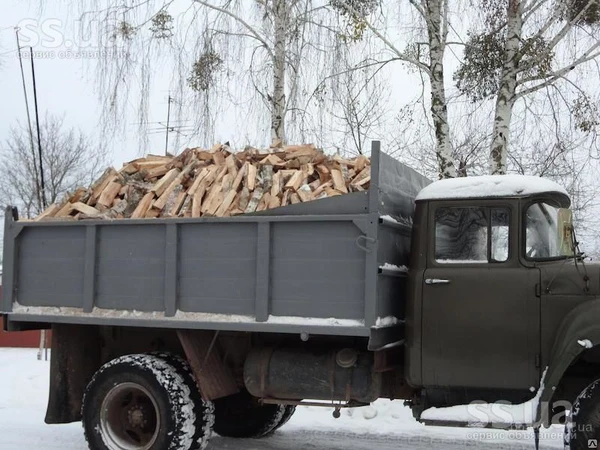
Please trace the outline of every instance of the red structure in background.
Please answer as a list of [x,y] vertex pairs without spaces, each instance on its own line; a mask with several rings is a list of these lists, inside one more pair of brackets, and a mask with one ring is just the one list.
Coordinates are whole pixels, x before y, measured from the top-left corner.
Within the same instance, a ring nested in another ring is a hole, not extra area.
[[[2,318],[0,315],[0,347],[9,347],[32,348],[38,348],[40,344],[41,331],[13,332],[10,333],[3,330]],[[2,287],[0,284],[0,297],[1,299]],[[47,341],[50,342],[50,337],[48,333]]]
[[6,332],[0,329],[0,347],[20,347],[35,348],[39,347],[40,341],[40,331],[14,332]]

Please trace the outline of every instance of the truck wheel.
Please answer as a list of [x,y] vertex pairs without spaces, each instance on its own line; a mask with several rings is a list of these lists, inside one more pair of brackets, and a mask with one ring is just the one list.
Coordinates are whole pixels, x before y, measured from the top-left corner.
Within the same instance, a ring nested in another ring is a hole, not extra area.
[[215,400],[215,416],[214,431],[224,437],[245,438],[259,438],[264,437],[274,430],[281,422],[286,410],[285,405],[261,404],[256,397],[252,397],[248,392],[244,391],[237,394]]
[[186,384],[183,378],[173,366],[157,356],[142,354],[124,356],[108,362],[98,370],[88,385],[84,394],[82,410],[82,416],[85,435],[91,450],[191,450],[193,446],[193,439],[196,434],[196,424],[194,412],[194,403],[190,389]]
[[565,448],[572,450],[580,450],[592,448],[597,448],[591,446],[592,441],[600,442],[600,379],[590,384],[576,399],[565,427]]
[[196,432],[193,438],[193,443],[189,450],[204,450],[207,446],[211,436],[214,423],[214,406],[212,402],[204,401],[201,396],[194,375],[188,362],[182,357],[174,353],[162,352],[154,352],[150,354],[161,358],[174,367],[181,376],[188,387],[194,403],[194,412],[196,420]]
[[285,408],[282,418],[279,423],[275,426],[275,428],[265,435],[265,437],[273,434],[282,427],[290,421],[296,410],[296,406],[294,405],[286,405]]

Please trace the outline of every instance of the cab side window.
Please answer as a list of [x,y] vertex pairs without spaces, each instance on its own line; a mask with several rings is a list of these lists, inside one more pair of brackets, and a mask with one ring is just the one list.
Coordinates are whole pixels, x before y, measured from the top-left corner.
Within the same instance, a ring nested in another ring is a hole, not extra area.
[[509,256],[509,210],[505,208],[461,207],[445,207],[436,209],[435,216],[435,258],[438,263],[454,264],[505,262]]

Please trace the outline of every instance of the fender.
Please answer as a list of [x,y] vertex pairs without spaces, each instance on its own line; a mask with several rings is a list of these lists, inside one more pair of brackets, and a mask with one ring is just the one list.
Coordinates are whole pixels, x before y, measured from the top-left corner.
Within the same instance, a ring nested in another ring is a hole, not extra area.
[[559,328],[551,352],[545,378],[542,380],[544,387],[538,407],[537,420],[543,419],[548,423],[550,416],[548,410],[556,389],[568,367],[575,361],[577,357],[587,349],[578,343],[579,340],[589,339],[594,346],[600,345],[600,298],[594,297],[589,300],[577,306],[566,315]]

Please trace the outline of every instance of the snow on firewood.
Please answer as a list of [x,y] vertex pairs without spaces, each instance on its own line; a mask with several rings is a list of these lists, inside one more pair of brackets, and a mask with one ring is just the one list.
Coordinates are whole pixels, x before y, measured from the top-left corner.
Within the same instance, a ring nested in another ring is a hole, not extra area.
[[80,187],[61,203],[50,206],[34,220],[110,219],[172,217],[228,217],[367,190],[370,184],[370,159],[364,156],[349,159],[328,155],[311,144],[286,146],[261,150],[250,147],[236,153],[226,145],[217,144],[212,149],[188,148],[177,156],[165,156],[151,155],[128,162],[119,170],[108,168],[90,188]]

